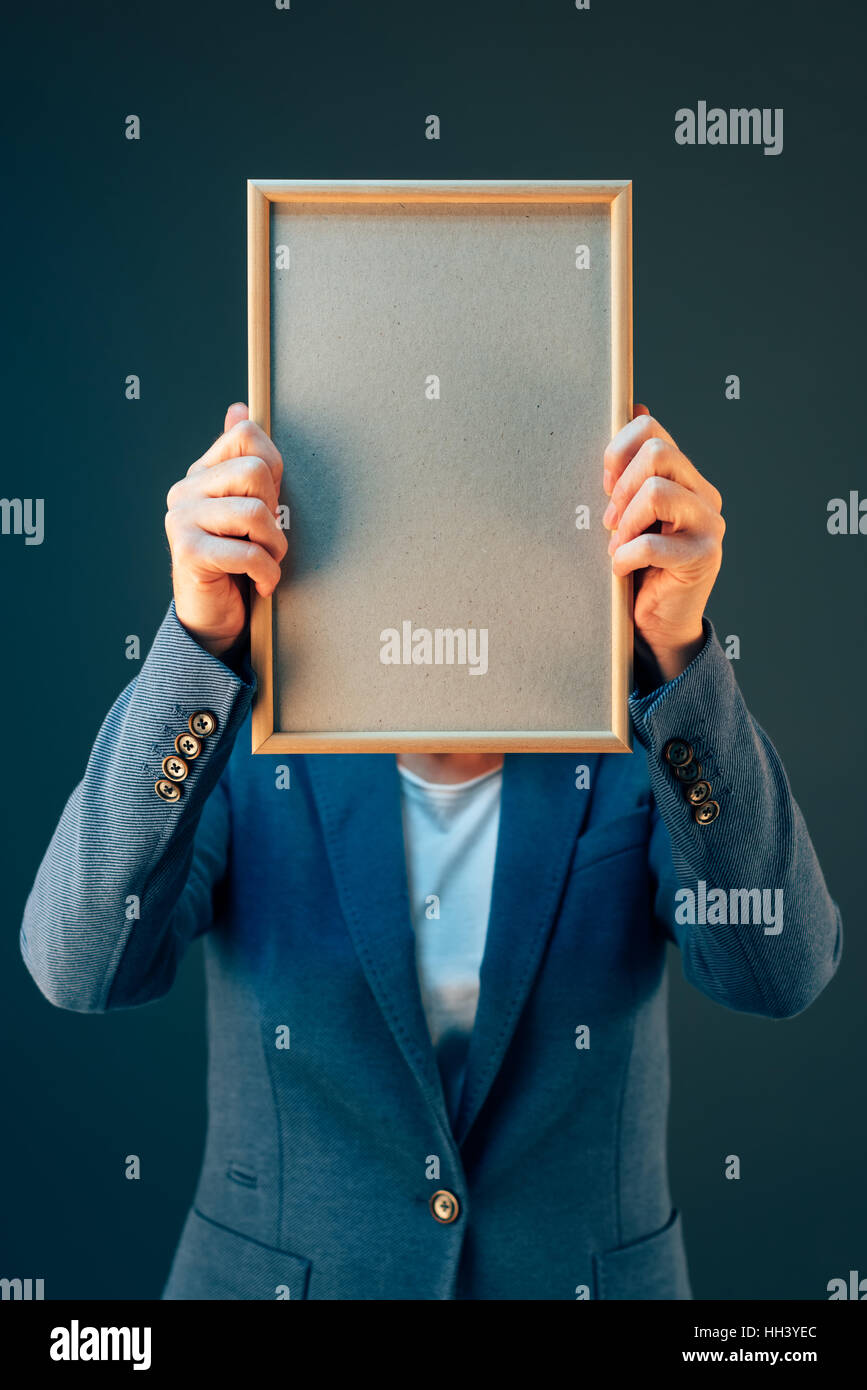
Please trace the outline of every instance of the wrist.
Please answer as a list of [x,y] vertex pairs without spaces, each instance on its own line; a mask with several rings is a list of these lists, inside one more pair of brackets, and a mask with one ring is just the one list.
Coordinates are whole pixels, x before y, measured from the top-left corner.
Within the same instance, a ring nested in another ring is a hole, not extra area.
[[216,658],[222,662],[238,676],[243,676],[249,653],[249,638],[246,629],[229,645],[224,646],[222,650],[211,652]]
[[195,643],[210,655],[229,664],[227,658],[247,648],[247,631],[246,626],[236,633],[225,634],[195,626],[186,621],[183,611],[179,611],[177,600],[175,598],[175,614],[181,625]]
[[673,644],[664,644],[645,639],[665,683],[677,678],[686,669],[699,653],[704,645],[705,637],[704,628],[700,625],[695,633]]

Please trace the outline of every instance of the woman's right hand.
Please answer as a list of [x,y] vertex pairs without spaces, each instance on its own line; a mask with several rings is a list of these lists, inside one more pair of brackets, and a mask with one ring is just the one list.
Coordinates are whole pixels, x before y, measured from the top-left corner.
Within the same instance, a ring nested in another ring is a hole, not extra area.
[[272,441],[259,426],[249,421],[247,405],[235,402],[227,411],[223,434],[168,492],[165,525],[172,556],[172,577],[177,618],[199,644],[217,657],[237,643],[247,623],[246,575],[262,597],[272,594],[280,578],[280,566],[289,545],[277,520],[278,496],[284,462]]

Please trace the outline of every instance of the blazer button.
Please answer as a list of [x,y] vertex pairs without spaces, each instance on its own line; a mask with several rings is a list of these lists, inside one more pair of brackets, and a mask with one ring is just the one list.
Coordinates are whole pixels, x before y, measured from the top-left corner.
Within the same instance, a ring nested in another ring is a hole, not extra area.
[[217,721],[213,713],[207,710],[198,710],[191,715],[188,721],[188,726],[191,732],[200,738],[208,737],[214,732],[217,726]]
[[460,1210],[458,1201],[454,1194],[446,1190],[439,1190],[432,1195],[429,1202],[431,1212],[435,1220],[441,1224],[450,1224],[456,1220]]
[[664,755],[668,763],[675,768],[682,767],[693,760],[693,749],[691,745],[682,739],[674,739],[665,744]]
[[711,794],[712,788],[710,783],[705,780],[699,780],[685,787],[684,793],[688,802],[695,807],[707,802]]
[[165,776],[175,782],[181,782],[187,777],[189,769],[187,764],[184,759],[174,754],[172,754],[163,759],[162,768]]
[[702,775],[702,767],[700,763],[693,760],[683,765],[672,768],[678,781],[684,784],[690,784],[699,780]]
[[166,778],[160,778],[155,783],[155,790],[157,795],[162,799],[168,802],[176,802],[181,798],[182,788],[175,782]]
[[186,732],[180,734],[175,738],[174,745],[177,753],[187,760],[193,760],[199,756],[203,745],[202,740],[192,733]]
[[706,800],[693,809],[693,817],[696,823],[703,826],[711,823],[717,818],[720,813],[720,808],[718,803],[713,800]]

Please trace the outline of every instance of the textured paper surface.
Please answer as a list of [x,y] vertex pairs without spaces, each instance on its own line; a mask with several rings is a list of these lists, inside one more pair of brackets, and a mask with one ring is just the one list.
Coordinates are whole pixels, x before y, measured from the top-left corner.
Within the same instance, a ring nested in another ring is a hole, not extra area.
[[[610,216],[606,206],[322,207],[273,204],[271,212],[271,431],[285,463],[282,499],[291,506],[291,562],[274,597],[275,727],[288,732],[543,731],[605,730],[611,727],[611,586],[601,478],[603,452],[611,431]],[[472,676],[468,665],[382,665],[380,634],[408,619],[417,628],[488,628],[488,673]],[[432,373],[440,377],[440,400],[426,399],[425,382]],[[590,507],[590,530],[574,525],[577,505]],[[590,247],[590,269],[576,269],[576,246]],[[276,247],[289,248],[290,267],[274,270]]]

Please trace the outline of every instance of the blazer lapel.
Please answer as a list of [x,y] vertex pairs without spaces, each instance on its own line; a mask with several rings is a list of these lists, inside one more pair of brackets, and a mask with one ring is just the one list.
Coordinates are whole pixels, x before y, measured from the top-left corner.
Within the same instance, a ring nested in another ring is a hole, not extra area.
[[488,930],[480,977],[480,996],[455,1131],[458,1144],[464,1141],[488,1094],[510,1042],[531,986],[555,917],[577,837],[586,816],[600,756],[583,754],[579,761],[588,766],[590,788],[578,790],[575,784],[575,757],[556,753],[505,756],[499,832]]
[[415,941],[409,903],[398,776],[395,756],[383,754],[325,755],[305,757],[324,833],[326,847],[342,911],[370,987],[400,1049],[430,1104],[435,1108],[446,1131],[450,1130],[445,1099],[421,1000],[415,957]]

